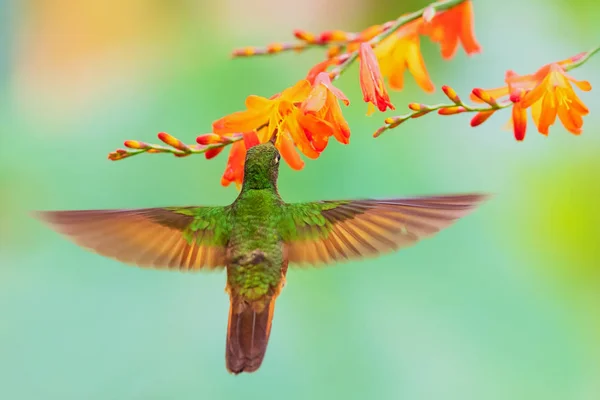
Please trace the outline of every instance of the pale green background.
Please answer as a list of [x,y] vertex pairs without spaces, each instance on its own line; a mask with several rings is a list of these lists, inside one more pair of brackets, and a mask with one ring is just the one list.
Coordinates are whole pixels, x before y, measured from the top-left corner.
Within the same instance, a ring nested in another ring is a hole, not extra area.
[[[293,28],[356,30],[424,6],[420,1],[332,1],[321,7],[319,1],[124,1],[107,12],[96,11],[94,1],[47,0],[0,2],[0,399],[329,399],[592,400],[600,397],[600,103],[596,90],[580,96],[590,109],[581,138],[572,136],[561,126],[553,126],[547,139],[530,127],[525,143],[517,143],[503,127],[510,112],[499,114],[475,130],[468,126],[469,116],[427,117],[409,123],[375,140],[370,135],[390,113],[366,118],[355,66],[338,83],[353,102],[345,112],[352,130],[350,146],[334,144],[300,173],[282,167],[279,192],[288,201],[487,191],[497,196],[475,213],[441,234],[399,254],[324,269],[290,270],[285,290],[278,301],[269,350],[259,373],[234,377],[225,373],[224,350],[228,303],[224,273],[179,274],[131,268],[84,251],[29,218],[28,209],[100,208],[229,203],[236,197],[236,188],[219,186],[227,155],[208,161],[199,156],[180,159],[165,155],[147,155],[112,164],[105,155],[127,139],[156,141],[156,132],[166,131],[190,142],[217,118],[241,108],[246,94],[270,95],[296,82],[320,56],[318,52],[259,59],[229,60],[228,53],[233,47],[285,39]],[[484,1],[475,1],[476,33],[484,53],[468,59],[461,50],[451,62],[442,61],[437,48],[424,38],[423,51],[438,92],[424,95],[408,76],[406,90],[391,95],[400,113],[410,101],[435,103],[444,99],[438,87],[449,83],[465,98],[470,88],[500,86],[506,68],[523,73],[598,45],[600,5],[587,1]],[[600,59],[594,59],[572,74],[599,87]]]

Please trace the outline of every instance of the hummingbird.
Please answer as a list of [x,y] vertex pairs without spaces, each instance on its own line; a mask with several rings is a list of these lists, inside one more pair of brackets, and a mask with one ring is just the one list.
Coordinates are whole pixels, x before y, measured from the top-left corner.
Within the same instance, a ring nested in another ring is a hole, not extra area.
[[257,371],[263,362],[270,335],[276,300],[285,284],[288,265],[325,265],[377,256],[404,248],[436,233],[472,211],[487,198],[483,193],[388,199],[366,199],[285,203],[280,196],[277,187],[280,155],[273,143],[268,142],[248,148],[245,162],[243,183],[238,196],[229,206],[196,206],[103,210],[40,211],[36,215],[52,228],[83,248],[127,264],[164,269],[190,271],[225,268],[227,277],[226,289],[230,302],[226,341],[226,369],[233,374]]

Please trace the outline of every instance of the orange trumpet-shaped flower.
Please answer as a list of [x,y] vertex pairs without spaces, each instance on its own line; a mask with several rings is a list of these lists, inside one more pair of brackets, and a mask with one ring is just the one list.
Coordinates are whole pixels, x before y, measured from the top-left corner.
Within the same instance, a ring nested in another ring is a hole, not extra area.
[[436,13],[430,21],[425,21],[422,27],[421,33],[430,37],[431,40],[440,44],[442,57],[446,59],[452,58],[455,54],[460,42],[468,55],[480,52],[481,48],[475,38],[473,24],[473,7],[471,1],[466,1],[448,10]]
[[[578,81],[566,73],[565,67],[578,59],[581,55],[577,55],[566,60],[545,65],[533,74],[521,76],[512,71],[507,71],[505,79],[506,86],[483,91],[486,96],[496,99],[508,96],[513,103],[513,116],[511,120],[516,140],[523,140],[525,136],[526,124],[526,109],[530,108],[533,120],[539,132],[545,135],[549,134],[549,127],[555,123],[557,116],[567,130],[574,134],[578,134],[582,132],[583,121],[582,117],[589,113],[588,109],[575,93],[570,83],[574,83],[580,90],[587,91],[591,90],[591,84],[586,81]],[[471,99],[477,102],[484,102],[479,96],[472,94]]]
[[[327,145],[330,135],[346,145],[349,141],[350,131],[341,111],[338,101],[343,101],[346,105],[350,103],[343,93],[332,84],[328,74],[324,72],[316,76],[312,85],[308,80],[302,80],[292,87],[268,99],[260,96],[249,96],[246,100],[246,110],[233,113],[218,120],[213,123],[213,132],[224,137],[235,133],[244,132],[245,146],[240,141],[233,144],[226,171],[221,182],[226,186],[232,182],[241,183],[243,178],[243,168],[248,135],[253,134],[256,138],[256,143],[265,143],[275,135],[275,145],[279,150],[284,160],[295,170],[303,168],[304,162],[293,147],[297,148],[309,158],[317,158]],[[203,137],[201,141],[214,141],[214,138]]]
[[[349,127],[343,116],[338,100],[341,100],[346,106],[349,105],[349,101],[342,91],[335,87],[332,83],[327,73],[320,73],[316,78],[311,92],[301,105],[305,120],[316,121],[317,126],[307,127],[306,134],[316,140],[313,143],[318,152],[324,150],[328,137],[333,136],[342,144],[349,144],[350,131]],[[321,140],[317,139],[321,135]]]
[[392,110],[396,109],[390,101],[389,96],[384,86],[383,79],[377,59],[370,44],[366,43],[362,43],[359,50],[360,58],[360,83],[363,94],[364,101],[371,103],[377,107],[382,112],[389,108]]
[[404,85],[404,73],[406,69],[411,73],[419,86],[426,92],[433,92],[435,88],[429,76],[420,48],[419,30],[422,24],[422,20],[417,20],[402,27],[379,43],[374,52],[379,62],[381,70],[381,74],[386,77],[391,88],[395,90],[401,90]]
[[575,84],[580,90],[587,91],[591,90],[591,86],[589,82],[585,81],[578,81],[567,74],[563,67],[557,64],[552,64],[543,80],[534,88],[525,94],[521,100],[522,108],[532,107],[532,116],[541,134],[548,135],[548,129],[555,121],[557,115],[566,129],[572,133],[577,135],[582,132],[583,121],[582,117],[588,114],[589,110],[576,94],[571,86],[571,82]]

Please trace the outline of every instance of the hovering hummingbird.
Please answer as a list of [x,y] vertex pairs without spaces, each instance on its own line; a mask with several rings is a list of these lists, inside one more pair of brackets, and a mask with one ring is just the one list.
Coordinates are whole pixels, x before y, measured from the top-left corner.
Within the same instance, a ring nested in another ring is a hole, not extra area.
[[284,285],[289,263],[321,265],[374,256],[403,248],[434,234],[470,212],[485,199],[486,195],[474,194],[379,200],[352,200],[285,203],[278,193],[277,184],[280,155],[272,142],[250,147],[247,153],[242,188],[236,200],[228,206],[200,206],[110,210],[50,211],[37,213],[41,219],[79,245],[107,257],[138,266],[185,270],[227,268],[226,292],[231,296],[226,345],[226,369],[233,374],[256,371],[262,363],[270,334],[275,302]]

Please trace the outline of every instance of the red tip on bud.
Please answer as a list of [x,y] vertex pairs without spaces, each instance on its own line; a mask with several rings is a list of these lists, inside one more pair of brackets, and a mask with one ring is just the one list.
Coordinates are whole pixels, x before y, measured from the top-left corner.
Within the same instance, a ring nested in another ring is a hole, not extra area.
[[439,110],[438,109],[438,114],[441,115],[452,115],[461,113],[466,111],[465,107],[459,106],[453,106],[451,107],[446,107]]
[[190,152],[190,148],[185,144],[178,139],[164,132],[160,132],[158,135],[158,138],[165,143],[170,146],[182,151],[186,152]]
[[483,111],[479,112],[474,116],[470,122],[471,127],[475,127],[480,125],[486,121],[492,116],[495,111],[496,110],[492,110],[488,111]]
[[398,126],[410,118],[411,118],[411,115],[402,115],[404,116],[393,117],[389,117],[384,120],[384,121],[387,125],[388,128],[394,128]]
[[243,48],[233,50],[232,55],[235,57],[247,57],[251,56],[256,55],[258,51],[255,47],[248,46]]
[[462,104],[462,103],[459,97],[454,89],[446,85],[442,86],[442,88],[445,95],[452,101],[456,104],[458,105]]
[[267,46],[267,53],[270,54],[281,52],[284,48],[284,45],[281,43],[272,43]]
[[209,134],[204,134],[199,136],[196,138],[196,142],[201,145],[208,145],[222,143],[223,141],[223,137],[214,133],[207,133]]
[[373,133],[373,137],[376,138],[380,136],[381,134],[387,130],[388,130],[388,128],[387,126],[383,126],[379,128]]
[[129,156],[131,154],[124,149],[118,149],[114,151],[110,153],[109,152],[108,159],[112,161],[116,161],[120,160]]
[[326,43],[333,42],[345,42],[349,40],[349,36],[348,33],[340,30],[333,30],[329,31],[326,31],[321,33],[320,38],[320,42]]
[[472,95],[476,98],[490,105],[490,106],[497,107],[498,105],[495,99],[486,91],[480,88],[476,88],[472,90]]
[[426,112],[431,111],[430,107],[424,104],[418,103],[410,103],[408,106],[408,108],[414,111],[424,111]]
[[124,146],[133,149],[145,149],[149,147],[146,143],[134,140],[128,140],[124,142]]
[[294,36],[298,39],[304,41],[308,43],[316,43],[317,40],[315,35],[313,33],[302,30],[295,30],[294,32]]
[[223,151],[224,147],[215,147],[209,149],[204,153],[207,160],[211,159],[215,157]]
[[373,137],[375,138],[379,137],[382,133],[389,129],[392,129],[398,126],[410,118],[410,115],[405,115],[403,116],[393,117],[389,117],[384,120],[384,121],[386,125],[381,127],[374,132]]

